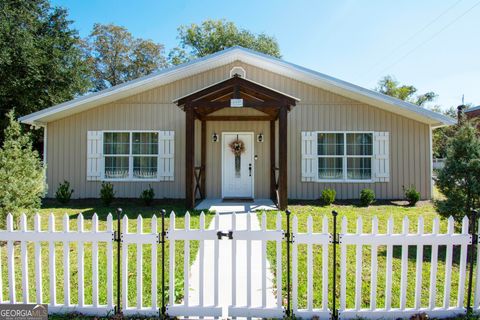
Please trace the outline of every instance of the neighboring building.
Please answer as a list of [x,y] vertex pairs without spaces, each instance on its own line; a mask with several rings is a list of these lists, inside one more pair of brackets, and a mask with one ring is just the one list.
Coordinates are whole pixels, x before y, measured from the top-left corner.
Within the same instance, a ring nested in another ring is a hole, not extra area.
[[117,197],[136,197],[151,184],[158,198],[185,198],[188,207],[192,207],[196,198],[272,198],[282,209],[286,207],[287,199],[317,199],[324,188],[335,188],[338,199],[356,199],[363,188],[373,188],[378,199],[397,199],[403,197],[402,186],[414,185],[424,199],[430,198],[432,190],[432,128],[453,124],[453,120],[435,112],[257,52],[239,47],[234,47],[203,58],[89,95],[22,117],[21,122],[45,128],[46,135],[45,158],[47,165],[48,196],[52,198],[60,182],[68,180],[75,191],[73,198],[98,198],[101,181],[111,181],[115,187]]
[[[468,120],[469,119],[477,119],[475,120],[480,121],[480,110],[480,106],[476,106],[469,109],[466,109],[464,112]],[[480,127],[480,122],[479,121],[478,126]]]

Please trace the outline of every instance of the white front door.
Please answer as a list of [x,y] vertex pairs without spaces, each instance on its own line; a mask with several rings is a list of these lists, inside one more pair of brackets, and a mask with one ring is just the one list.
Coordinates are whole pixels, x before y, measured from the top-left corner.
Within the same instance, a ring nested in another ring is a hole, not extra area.
[[[238,133],[222,133],[222,150],[223,154],[222,169],[222,198],[253,198],[254,166],[254,149],[253,151],[254,143],[253,144],[254,133],[249,133],[240,132]],[[231,149],[235,146],[243,146],[237,154]]]

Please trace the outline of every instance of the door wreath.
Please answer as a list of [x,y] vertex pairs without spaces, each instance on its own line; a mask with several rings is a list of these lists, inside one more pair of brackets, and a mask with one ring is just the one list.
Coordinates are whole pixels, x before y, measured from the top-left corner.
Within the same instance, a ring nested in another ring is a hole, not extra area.
[[234,139],[229,145],[231,151],[235,156],[235,173],[236,177],[240,177],[241,163],[241,156],[245,151],[245,145],[243,141],[239,139],[238,140],[238,135],[235,141]]

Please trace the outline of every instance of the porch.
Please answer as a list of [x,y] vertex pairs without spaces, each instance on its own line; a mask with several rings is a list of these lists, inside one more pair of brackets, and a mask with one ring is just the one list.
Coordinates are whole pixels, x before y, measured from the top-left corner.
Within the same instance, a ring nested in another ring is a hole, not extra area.
[[[224,132],[207,132],[207,122],[237,123],[242,122],[268,122],[269,147],[268,156],[259,160],[265,165],[268,161],[269,173],[268,179],[269,189],[268,196],[280,210],[285,210],[287,206],[288,191],[287,186],[288,147],[287,143],[288,113],[299,99],[277,91],[246,79],[235,73],[231,78],[215,84],[180,98],[174,101],[186,114],[185,173],[185,196],[187,208],[193,209],[198,202],[210,198],[216,198],[219,196],[208,194],[207,183],[214,183],[207,179],[208,170],[219,169],[207,166],[207,138],[215,135],[220,136]],[[195,166],[195,155],[196,143],[200,143],[200,165]],[[242,111],[227,115],[218,115],[219,110],[232,108]],[[200,139],[196,139],[195,132],[195,125],[200,123]],[[250,173],[255,170],[256,162],[250,162]],[[257,111],[254,115],[246,109]],[[252,191],[252,201],[256,196]],[[278,153],[276,149],[278,145]]]

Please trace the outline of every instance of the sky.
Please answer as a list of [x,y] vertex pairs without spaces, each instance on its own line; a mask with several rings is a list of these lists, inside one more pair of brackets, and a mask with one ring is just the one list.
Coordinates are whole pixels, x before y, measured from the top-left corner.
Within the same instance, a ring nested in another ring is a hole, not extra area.
[[207,19],[225,19],[233,22],[239,27],[258,33],[262,32],[275,37],[280,45],[282,59],[361,86],[370,89],[375,88],[379,79],[389,74],[403,84],[414,85],[420,94],[431,90],[439,95],[432,105],[440,105],[444,109],[461,104],[463,94],[467,103],[480,104],[480,0],[415,0],[395,1],[373,0],[356,1],[350,0],[326,1],[267,1],[263,0],[213,1],[108,0],[52,0],[53,4],[67,8],[74,27],[83,38],[89,34],[94,23],[112,23],[126,27],[135,37],[146,38],[164,44],[167,52],[179,44],[177,29],[180,25],[198,24]]

